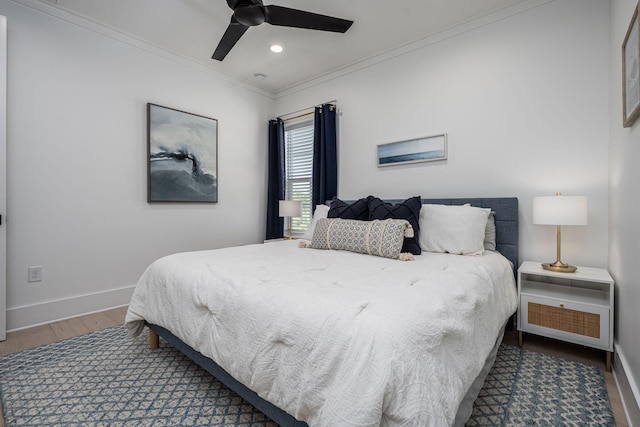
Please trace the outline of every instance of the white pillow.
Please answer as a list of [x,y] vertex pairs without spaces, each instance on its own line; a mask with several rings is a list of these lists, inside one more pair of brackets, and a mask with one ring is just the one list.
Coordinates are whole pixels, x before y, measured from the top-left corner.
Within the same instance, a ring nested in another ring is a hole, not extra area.
[[329,206],[322,204],[316,206],[311,223],[309,227],[306,231],[302,237],[302,239],[308,240],[312,240],[313,235],[316,224],[318,220],[323,218],[327,218],[329,210]]
[[[494,219],[495,212],[491,211],[488,217],[485,230],[484,249],[490,251],[496,251],[496,234],[495,217]],[[462,206],[472,206],[468,203]]]
[[420,230],[419,241],[422,250],[432,252],[448,253],[464,255],[479,255],[483,253],[484,249],[485,231],[488,217],[491,210],[487,209],[468,206],[458,206],[423,204],[420,213],[419,226]]
[[485,250],[492,251],[496,251],[496,232],[495,217],[495,213],[492,211],[488,217],[485,233],[484,246]]

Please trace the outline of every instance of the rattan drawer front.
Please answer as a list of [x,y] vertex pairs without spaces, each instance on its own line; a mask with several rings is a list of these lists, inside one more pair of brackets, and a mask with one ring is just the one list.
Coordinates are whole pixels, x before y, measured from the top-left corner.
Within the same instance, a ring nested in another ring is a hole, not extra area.
[[545,305],[532,302],[528,302],[528,320],[530,325],[535,325],[595,338],[600,338],[600,317],[598,314]]
[[596,306],[592,305],[522,294],[520,303],[522,331],[528,332],[576,343],[588,345],[593,347],[606,349],[610,347],[609,326],[609,311],[607,307]]

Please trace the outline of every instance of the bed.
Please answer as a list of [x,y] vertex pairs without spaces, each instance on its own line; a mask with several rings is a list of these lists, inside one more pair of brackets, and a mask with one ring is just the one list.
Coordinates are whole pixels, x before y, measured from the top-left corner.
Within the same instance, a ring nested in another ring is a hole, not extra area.
[[472,405],[495,358],[505,328],[516,309],[514,270],[518,265],[518,202],[516,198],[474,198],[466,199],[421,199],[423,205],[468,205],[490,209],[495,225],[495,251],[485,251],[478,257],[426,252],[407,262],[346,251],[301,248],[296,240],[170,255],[154,262],[145,272],[136,287],[125,321],[131,335],[140,334],[147,325],[153,348],[161,336],[281,426],[464,425],[471,413]]

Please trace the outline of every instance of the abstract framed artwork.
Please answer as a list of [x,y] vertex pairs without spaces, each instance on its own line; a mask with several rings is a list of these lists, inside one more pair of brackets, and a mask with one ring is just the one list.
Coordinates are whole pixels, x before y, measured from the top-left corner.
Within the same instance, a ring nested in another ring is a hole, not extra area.
[[631,127],[640,115],[640,36],[638,18],[640,4],[635,7],[633,15],[622,46],[623,99],[623,127]]
[[425,137],[378,145],[377,148],[377,163],[378,167],[442,160],[447,159],[447,134],[445,133]]
[[217,120],[154,104],[148,102],[147,107],[148,153],[148,202],[171,202],[218,203],[217,153]]

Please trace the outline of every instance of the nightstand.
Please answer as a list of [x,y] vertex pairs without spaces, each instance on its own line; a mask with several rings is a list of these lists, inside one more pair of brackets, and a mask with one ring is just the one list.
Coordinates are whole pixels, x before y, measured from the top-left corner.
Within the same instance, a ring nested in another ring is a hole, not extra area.
[[518,292],[519,304],[517,318],[519,337],[519,345],[522,346],[523,332],[535,334],[595,348],[606,351],[606,370],[611,372],[611,357],[613,349],[614,303],[614,281],[606,270],[597,268],[579,267],[575,273],[561,273],[544,270],[540,263],[524,261],[518,270]]

